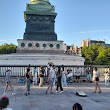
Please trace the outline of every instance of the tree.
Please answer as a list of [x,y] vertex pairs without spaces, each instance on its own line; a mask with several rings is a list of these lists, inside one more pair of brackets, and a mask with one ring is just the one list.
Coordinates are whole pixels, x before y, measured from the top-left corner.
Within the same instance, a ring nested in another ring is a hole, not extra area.
[[8,43],[1,45],[0,48],[0,54],[5,54],[16,53],[16,50],[17,46],[11,43],[12,44],[6,44]]
[[109,61],[110,57],[110,47],[108,47],[98,44],[94,44],[92,45],[88,46],[90,47],[86,47],[82,48],[82,52],[81,50],[82,55],[85,59],[85,64],[90,64],[101,65],[105,65],[110,64],[110,59]]

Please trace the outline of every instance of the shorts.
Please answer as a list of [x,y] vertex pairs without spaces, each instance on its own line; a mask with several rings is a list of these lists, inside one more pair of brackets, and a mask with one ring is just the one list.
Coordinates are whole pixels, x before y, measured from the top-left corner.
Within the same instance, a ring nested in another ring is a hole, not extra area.
[[76,76],[76,79],[80,79],[80,76]]
[[99,77],[97,77],[96,76],[95,81],[99,81]]
[[91,79],[91,75],[89,73],[87,76],[87,79]]
[[52,86],[53,86],[54,78],[50,79],[49,80],[49,85]]

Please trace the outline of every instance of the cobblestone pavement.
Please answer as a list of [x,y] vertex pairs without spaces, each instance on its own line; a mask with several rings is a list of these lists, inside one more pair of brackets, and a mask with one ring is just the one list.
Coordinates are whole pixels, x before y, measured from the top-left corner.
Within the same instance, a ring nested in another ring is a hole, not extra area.
[[[18,95],[11,96],[11,92],[10,91],[6,92],[8,93],[7,96],[8,96],[10,100],[10,105],[8,106],[14,110],[72,110],[72,105],[77,102],[81,104],[82,105],[84,110],[110,110],[110,87],[106,87],[105,88],[104,83],[100,83],[102,89],[102,93],[92,93],[94,85],[92,84],[94,83],[89,84],[83,83],[74,83],[68,86],[69,87],[64,87],[64,92],[62,93],[60,93],[60,90],[57,94],[54,87],[53,92],[55,93],[53,94],[47,94],[45,93],[47,86],[48,85],[44,85],[44,86],[39,88],[38,86],[34,85],[31,86],[31,94],[27,96],[24,95],[25,87],[25,86],[26,85],[22,84],[13,83],[14,90],[17,94]],[[87,97],[80,97],[75,95],[76,91],[84,91],[87,95]],[[2,97],[4,87],[4,83],[0,83],[0,97]]]

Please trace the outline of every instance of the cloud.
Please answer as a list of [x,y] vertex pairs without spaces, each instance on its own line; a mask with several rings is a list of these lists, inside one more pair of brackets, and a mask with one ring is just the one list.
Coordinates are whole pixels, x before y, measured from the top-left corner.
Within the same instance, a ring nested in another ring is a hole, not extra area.
[[87,31],[75,32],[73,33],[84,34],[88,34],[93,33],[91,34],[95,33],[99,33],[110,32],[110,30],[89,30],[91,31]]
[[0,42],[5,42],[7,40],[0,40]]

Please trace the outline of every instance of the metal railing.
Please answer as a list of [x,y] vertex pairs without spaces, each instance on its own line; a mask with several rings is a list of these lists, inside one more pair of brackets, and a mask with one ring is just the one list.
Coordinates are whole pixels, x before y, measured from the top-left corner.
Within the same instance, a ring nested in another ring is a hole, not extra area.
[[[97,67],[98,70],[101,75],[103,75],[106,68],[107,69],[109,66],[110,68],[110,65],[93,65],[89,66],[85,65],[84,66],[80,65],[75,65],[67,66],[69,65],[64,65],[64,69],[66,73],[68,69],[71,69],[73,73],[73,77],[75,74],[76,68],[79,67],[81,75],[82,76],[86,76],[87,72],[87,68],[89,67],[92,75],[93,68],[96,67]],[[12,75],[13,77],[20,76],[24,76],[24,75],[26,71],[26,69],[28,65],[16,65],[18,66],[10,65],[6,65],[4,66],[0,65],[0,77],[4,77],[5,75],[6,70],[10,67],[12,71]],[[34,70],[34,67],[37,66],[38,73],[41,65],[35,65],[31,65],[30,67],[30,71],[31,71],[33,75]],[[45,74],[43,75],[47,76],[47,67],[48,66],[44,65],[41,66],[44,66],[45,70]],[[55,64],[56,68],[60,66],[61,65],[56,65]]]

